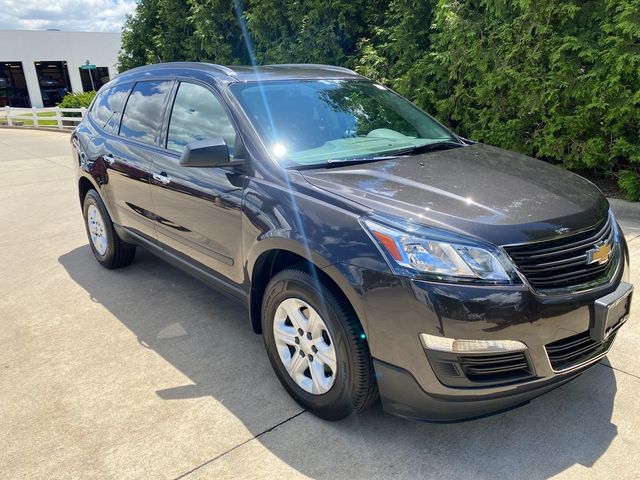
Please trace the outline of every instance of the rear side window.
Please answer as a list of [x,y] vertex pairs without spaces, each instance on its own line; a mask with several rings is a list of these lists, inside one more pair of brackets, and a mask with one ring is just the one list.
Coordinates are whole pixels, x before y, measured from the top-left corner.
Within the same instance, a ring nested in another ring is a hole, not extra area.
[[109,133],[116,134],[118,129],[120,117],[132,85],[131,83],[118,85],[98,94],[90,113],[91,117],[98,125]]
[[235,130],[223,106],[215,95],[209,90],[199,85],[184,82],[180,84],[176,95],[171,115],[167,139],[167,149],[182,153],[185,146],[190,142],[221,137],[225,140],[231,155],[233,155],[235,140]]
[[172,86],[172,81],[144,81],[146,82],[137,82],[130,95],[126,104],[119,132],[120,136],[135,139],[153,145],[161,124],[163,109],[169,92]]

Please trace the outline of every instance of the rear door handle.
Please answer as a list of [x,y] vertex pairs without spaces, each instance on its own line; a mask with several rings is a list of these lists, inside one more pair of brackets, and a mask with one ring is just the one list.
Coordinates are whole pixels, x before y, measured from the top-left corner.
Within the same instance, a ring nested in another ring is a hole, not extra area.
[[162,184],[162,185],[166,185],[170,183],[171,181],[170,176],[169,178],[165,171],[160,173],[153,173],[152,176],[154,180]]

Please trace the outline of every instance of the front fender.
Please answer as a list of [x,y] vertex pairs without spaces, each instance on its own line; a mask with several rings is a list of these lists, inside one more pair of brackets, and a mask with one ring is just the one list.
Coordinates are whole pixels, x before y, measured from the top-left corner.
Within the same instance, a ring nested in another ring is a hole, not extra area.
[[[307,188],[303,185],[290,184],[286,186],[278,183],[265,181],[251,177],[247,183],[244,194],[242,235],[245,276],[248,293],[255,289],[254,274],[257,262],[265,258],[264,254],[276,250],[290,252],[310,262],[330,277],[351,303],[366,330],[366,321],[358,288],[359,280],[350,276],[348,265],[356,265],[363,268],[388,271],[388,265],[358,221],[364,212],[344,207],[340,198],[315,188]],[[261,284],[258,289],[265,287]]]
[[342,207],[340,198],[313,190],[301,192],[293,186],[285,187],[281,185],[268,182],[262,182],[254,178],[249,180],[245,189],[243,203],[243,247],[246,271],[250,274],[253,270],[257,260],[264,252],[274,249],[282,249],[295,253],[312,262],[321,269],[333,264],[342,263],[354,264],[387,271],[388,267],[384,259],[358,221],[364,212],[355,211]]

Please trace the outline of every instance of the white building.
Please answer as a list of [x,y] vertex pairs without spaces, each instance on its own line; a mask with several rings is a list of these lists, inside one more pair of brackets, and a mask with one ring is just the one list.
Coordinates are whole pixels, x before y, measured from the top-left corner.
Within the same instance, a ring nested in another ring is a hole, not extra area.
[[[0,106],[32,107],[54,106],[68,91],[81,92],[97,89],[104,83],[117,74],[116,64],[118,52],[120,48],[120,33],[77,32],[24,30],[0,30]],[[79,69],[88,62],[97,69]]]

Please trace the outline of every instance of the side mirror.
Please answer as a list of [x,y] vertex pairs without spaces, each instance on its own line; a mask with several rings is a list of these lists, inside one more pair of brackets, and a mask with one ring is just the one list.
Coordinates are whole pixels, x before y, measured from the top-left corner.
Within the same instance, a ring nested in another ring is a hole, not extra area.
[[188,167],[211,167],[226,166],[230,165],[230,157],[227,145],[222,138],[214,138],[205,140],[192,142],[186,145],[183,151],[179,162],[181,166]]

